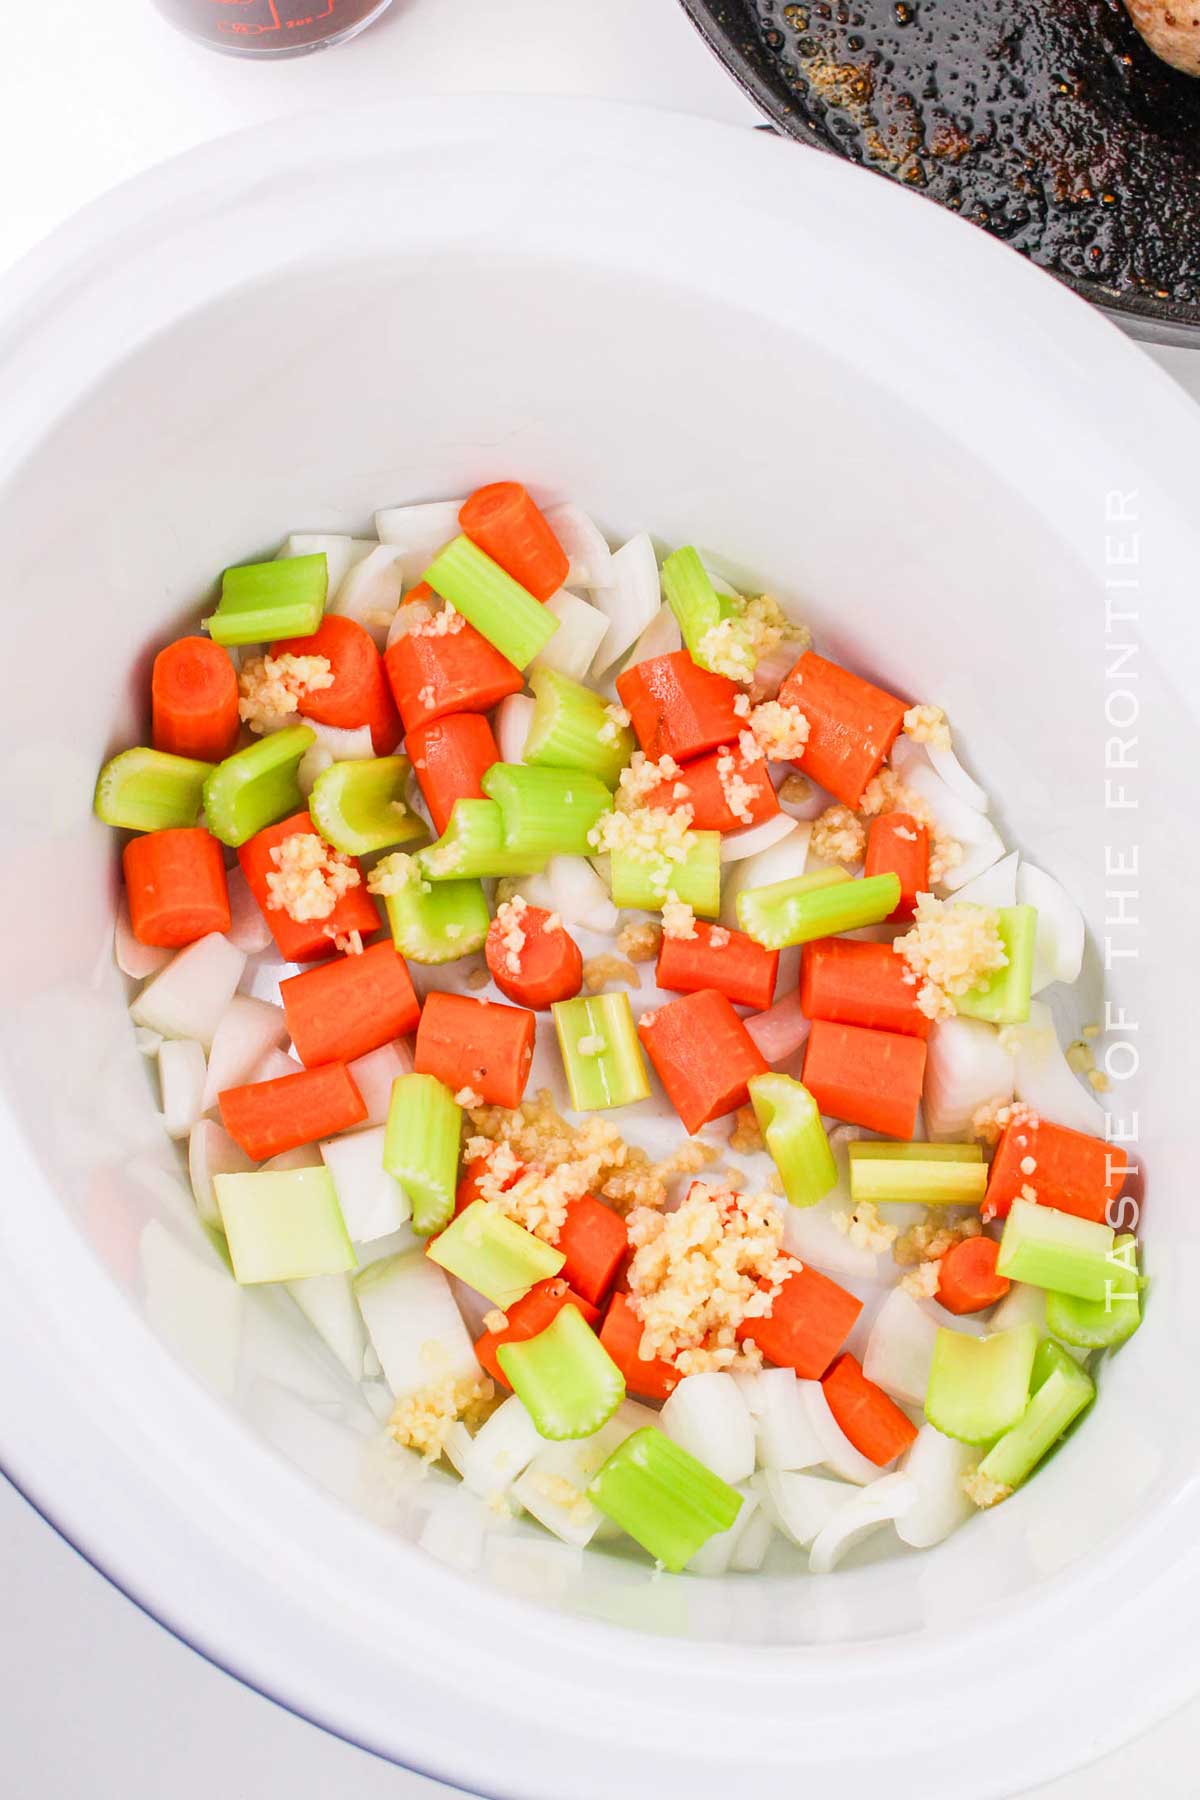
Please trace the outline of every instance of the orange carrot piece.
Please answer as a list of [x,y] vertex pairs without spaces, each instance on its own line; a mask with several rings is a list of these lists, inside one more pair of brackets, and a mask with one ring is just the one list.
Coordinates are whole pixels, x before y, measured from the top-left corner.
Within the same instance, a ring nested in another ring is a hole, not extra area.
[[730,1001],[761,1011],[771,1006],[778,970],[779,952],[765,948],[743,932],[695,920],[695,937],[686,939],[663,934],[656,970],[656,984],[666,991],[686,994],[709,988],[725,995]]
[[344,1063],[335,1063],[311,1070],[227,1089],[217,1097],[222,1121],[227,1132],[256,1163],[362,1123],[367,1115],[367,1106]]
[[803,771],[843,803],[856,807],[868,782],[878,773],[903,725],[905,703],[857,675],[809,651],[803,654],[780,688],[779,701],[799,707],[809,721],[809,731],[802,762]]
[[308,637],[280,640],[272,645],[272,655],[323,656],[330,662],[333,686],[308,692],[298,701],[301,716],[342,730],[370,726],[373,749],[377,755],[390,755],[402,736],[400,722],[379,651],[370,634],[360,623],[342,614],[326,613],[317,631]]
[[710,988],[689,994],[643,1016],[638,1025],[638,1036],[688,1134],[693,1136],[702,1126],[748,1102],[747,1082],[755,1075],[767,1073],[769,1068],[726,995]]
[[415,1041],[414,1064],[416,1072],[435,1075],[454,1094],[465,1090],[478,1096],[482,1103],[512,1108],[520,1104],[532,1062],[536,1022],[533,1012],[500,1003],[479,1000],[438,990],[427,995]]
[[523,486],[515,481],[492,483],[475,491],[464,503],[459,512],[459,523],[464,533],[537,600],[545,602],[566,582],[570,563],[546,519]]
[[131,838],[123,850],[123,867],[133,934],[144,945],[169,948],[184,946],[209,933],[228,931],[232,920],[221,844],[202,827],[167,829]]
[[822,1381],[826,1398],[840,1428],[857,1450],[871,1462],[881,1467],[893,1462],[917,1437],[917,1428],[895,1402],[880,1388],[866,1378],[858,1361],[848,1352],[839,1357]]
[[809,1020],[824,1020],[927,1038],[933,1021],[916,1006],[916,986],[906,982],[906,965],[890,945],[836,937],[811,942],[803,947],[799,990],[801,1010]]
[[818,1379],[826,1372],[854,1325],[862,1309],[862,1302],[823,1274],[805,1265],[786,1278],[767,1316],[746,1318],[737,1329],[739,1340],[753,1340],[767,1360],[776,1366],[792,1368],[803,1379]]
[[859,1026],[818,1020],[813,1022],[808,1036],[802,1080],[825,1115],[902,1139],[911,1139],[915,1130],[926,1059],[926,1044],[921,1039],[899,1033],[874,1030]]
[[490,924],[485,945],[486,963],[495,985],[514,1004],[536,1010],[547,1010],[553,1003],[575,997],[582,987],[582,956],[578,946],[562,924],[543,908],[528,905],[519,913],[518,928],[525,941],[518,949],[510,946],[508,926],[498,917]]
[[564,1253],[566,1260],[560,1272],[576,1292],[593,1304],[600,1305],[612,1286],[628,1247],[627,1234],[623,1220],[608,1206],[588,1194],[568,1203],[565,1219],[556,1240],[556,1247]]
[[628,1296],[620,1291],[613,1294],[600,1333],[600,1341],[623,1375],[629,1395],[650,1401],[664,1401],[678,1385],[681,1377],[669,1362],[661,1358],[649,1360],[640,1357],[640,1344],[644,1329]]
[[306,810],[265,828],[240,847],[237,853],[242,870],[285,961],[301,963],[317,960],[334,954],[336,937],[347,937],[356,930],[365,938],[380,928],[380,915],[363,882],[344,893],[331,914],[323,920],[297,921],[282,909],[271,906],[266,876],[277,868],[270,853],[292,835],[303,834],[319,836]]
[[485,1332],[475,1343],[475,1351],[480,1364],[502,1388],[508,1389],[509,1384],[500,1366],[496,1352],[501,1344],[527,1340],[538,1335],[551,1324],[564,1305],[576,1305],[587,1324],[594,1327],[599,1319],[599,1310],[571,1288],[568,1281],[560,1275],[537,1283],[519,1300],[505,1310],[506,1324],[501,1330]]
[[990,1307],[1003,1298],[1010,1288],[1010,1279],[997,1274],[998,1241],[983,1235],[961,1240],[942,1256],[938,1264],[938,1285],[935,1298],[945,1309],[957,1315],[973,1313]]
[[865,877],[891,872],[897,875],[901,888],[900,902],[888,917],[901,920],[914,917],[917,894],[929,890],[929,843],[927,828],[907,812],[890,812],[874,818],[869,826],[864,868]]
[[1109,1222],[1108,1209],[1121,1192],[1128,1167],[1119,1149],[1096,1137],[1043,1120],[1023,1119],[1019,1114],[1004,1129],[992,1162],[982,1215],[986,1219],[1006,1218],[1014,1198],[1018,1198],[1026,1186],[1034,1191],[1038,1203],[1099,1223]]
[[280,982],[280,994],[293,1044],[302,1063],[309,1068],[336,1061],[349,1062],[413,1030],[419,1021],[420,1007],[405,962],[390,942],[380,941],[358,954],[345,955]]
[[654,762],[667,754],[682,762],[736,741],[745,720],[733,709],[740,690],[732,680],[698,667],[685,650],[636,663],[617,677],[616,686],[622,705],[629,711],[633,728],[643,751]]
[[405,748],[438,836],[445,832],[457,798],[483,799],[482,775],[501,758],[488,718],[481,713],[463,712],[439,718],[407,731]]
[[441,636],[419,631],[409,632],[394,641],[384,656],[386,674],[406,732],[414,731],[434,720],[462,712],[488,712],[508,695],[523,691],[523,675],[468,623]]
[[239,733],[238,688],[237,676],[227,651],[204,636],[187,636],[167,646],[155,657],[151,682],[153,746],[158,750],[203,761],[220,762],[232,752]]
[[[724,746],[688,762],[679,776],[664,780],[646,795],[644,805],[674,811],[686,805],[693,810],[692,829],[730,833],[756,825],[780,812],[779,804],[765,759],[748,762],[737,747]],[[737,782],[741,812],[749,817],[735,815],[727,797],[726,786]],[[731,765],[722,771],[723,762]]]

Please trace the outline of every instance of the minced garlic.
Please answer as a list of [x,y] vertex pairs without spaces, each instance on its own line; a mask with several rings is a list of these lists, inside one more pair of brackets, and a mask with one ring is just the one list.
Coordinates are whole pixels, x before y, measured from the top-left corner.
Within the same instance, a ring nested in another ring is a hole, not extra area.
[[608,983],[621,982],[636,988],[640,985],[637,970],[627,961],[610,953],[603,953],[586,961],[583,966],[583,985],[589,994],[595,994],[603,990]]
[[587,1525],[593,1514],[593,1507],[585,1492],[573,1483],[564,1474],[548,1471],[539,1471],[530,1477],[532,1489],[549,1503],[566,1511],[571,1522],[579,1526]]
[[813,823],[809,846],[812,855],[824,861],[852,865],[861,862],[865,853],[866,829],[851,809],[845,805],[837,804],[823,811]]
[[495,1394],[494,1382],[487,1377],[445,1375],[432,1381],[398,1403],[388,1422],[388,1434],[395,1442],[420,1453],[426,1462],[434,1462],[442,1455],[451,1427],[461,1419],[472,1425],[486,1412]]
[[943,710],[937,706],[922,703],[909,708],[904,714],[903,728],[907,736],[915,742],[929,744],[937,748],[949,750],[951,746],[951,733]]
[[609,746],[615,745],[619,740],[620,731],[629,727],[631,721],[629,711],[615,702],[605,706],[605,722],[599,729],[597,735],[598,741]]
[[977,1108],[972,1116],[968,1135],[983,1143],[993,1145],[997,1143],[1005,1127],[1011,1123],[1023,1124],[1035,1127],[1039,1123],[1037,1114],[1021,1103],[994,1098]]
[[495,922],[500,928],[501,944],[504,954],[504,967],[507,973],[517,975],[521,973],[521,954],[527,942],[523,916],[528,909],[527,903],[520,894],[514,894],[511,898],[501,903],[495,914]]
[[777,797],[783,806],[798,806],[808,804],[814,791],[813,784],[808,776],[795,772],[786,777],[779,788]]
[[690,904],[680,900],[673,890],[669,890],[662,908],[662,928],[664,935],[673,939],[692,940],[698,936],[694,912]]
[[425,620],[412,626],[411,636],[431,638],[457,634],[462,631],[466,623],[463,615],[458,612],[448,600],[441,609]]
[[929,1299],[936,1298],[940,1282],[940,1259],[930,1259],[922,1262],[910,1269],[901,1279],[899,1284],[902,1289],[916,1299]]
[[918,988],[915,1005],[927,1016],[937,1021],[955,1015],[953,999],[981,986],[992,973],[1007,966],[1008,959],[999,930],[998,912],[993,908],[969,904],[945,903],[926,892],[917,896],[913,928],[893,942],[892,948],[907,964],[906,980]]
[[796,705],[770,700],[755,706],[750,716],[750,730],[765,758],[774,761],[797,761],[801,759],[808,740],[810,728],[808,719]]
[[356,929],[347,934],[338,933],[330,927],[326,927],[326,934],[332,941],[336,950],[345,955],[361,955],[364,949],[361,932]]
[[1110,1084],[1108,1075],[1096,1065],[1094,1054],[1085,1037],[1071,1043],[1065,1054],[1068,1065],[1075,1073],[1084,1075],[1094,1090],[1102,1092],[1109,1090]]
[[961,1488],[966,1495],[978,1508],[985,1509],[1008,1498],[1013,1491],[1012,1487],[992,1479],[982,1474],[978,1465],[973,1469],[966,1471],[961,1478]]
[[753,1106],[747,1103],[736,1110],[729,1140],[729,1148],[737,1154],[751,1154],[765,1150],[764,1140]]
[[621,929],[616,940],[618,950],[634,964],[656,960],[661,946],[662,928],[654,922],[631,922]]
[[725,802],[735,819],[746,826],[753,823],[752,802],[756,791],[745,779],[731,750],[723,745],[718,752],[717,773]]
[[310,693],[333,686],[334,677],[329,659],[323,656],[285,653],[277,657],[268,653],[245,662],[238,674],[239,716],[251,729],[260,733],[274,728],[285,718],[297,712],[300,700]]
[[283,911],[296,922],[318,921],[329,917],[347,892],[361,884],[361,876],[350,858],[335,850],[315,833],[298,832],[290,835],[269,851],[274,868],[266,874],[267,909]]
[[484,1104],[483,1097],[468,1086],[465,1086],[455,1093],[454,1098],[456,1104],[465,1109],[477,1109]]
[[607,1048],[607,1043],[602,1034],[585,1034],[577,1040],[576,1046],[578,1053],[586,1057],[593,1057],[603,1055]]
[[913,1267],[925,1262],[937,1262],[956,1244],[964,1239],[981,1235],[982,1223],[978,1214],[969,1214],[958,1221],[948,1221],[934,1210],[927,1210],[924,1222],[916,1224],[896,1237],[892,1245],[893,1260],[901,1267]]
[[414,858],[401,852],[393,852],[378,862],[368,875],[367,888],[369,893],[383,898],[398,894],[411,885],[417,885],[422,893],[431,893],[431,885],[421,877]]
[[830,1216],[833,1225],[855,1248],[875,1252],[884,1251],[893,1245],[898,1235],[898,1228],[883,1219],[874,1203],[861,1201],[851,1209],[835,1210]]
[[492,1308],[483,1315],[482,1323],[485,1331],[495,1335],[508,1329],[509,1320],[508,1314],[499,1308]]

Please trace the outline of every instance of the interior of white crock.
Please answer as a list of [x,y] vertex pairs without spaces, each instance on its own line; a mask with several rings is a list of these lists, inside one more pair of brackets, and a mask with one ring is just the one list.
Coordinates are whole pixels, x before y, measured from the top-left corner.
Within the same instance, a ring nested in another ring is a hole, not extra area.
[[[96,1279],[117,1282],[158,1339],[298,1471],[381,1525],[380,1559],[393,1532],[462,1557],[455,1484],[381,1447],[376,1423],[285,1295],[239,1291],[199,1231],[181,1162],[156,1123],[152,1073],[135,1049],[109,947],[117,861],[112,836],[89,816],[92,779],[105,754],[145,738],[147,671],[155,649],[190,625],[223,565],[273,553],[287,530],[368,530],[375,505],[456,495],[485,480],[516,475],[544,497],[579,499],[615,537],[646,527],[665,545],[695,541],[776,594],[812,625],[820,647],[909,695],[944,704],[1008,841],[1063,880],[1087,907],[1093,935],[1078,992],[1051,996],[1071,1028],[1101,1015],[1102,991],[1138,1021],[1141,1068],[1113,1097],[1124,1116],[1140,1111],[1151,1198],[1148,1265],[1156,1280],[1145,1330],[1102,1375],[1099,1408],[1025,1493],[930,1554],[886,1554],[815,1582],[784,1555],[764,1577],[666,1581],[610,1549],[577,1556],[529,1525],[492,1533],[468,1573],[548,1604],[661,1633],[762,1642],[860,1642],[964,1621],[1093,1553],[1178,1487],[1194,1463],[1196,1426],[1172,1340],[1187,1263],[1157,1248],[1183,1245],[1185,1070],[1163,1048],[1178,1026],[1173,986],[1142,959],[1103,972],[1105,843],[1121,842],[1104,797],[1105,653],[1095,565],[1046,524],[1043,509],[846,362],[794,336],[675,288],[517,260],[379,257],[333,268],[300,268],[191,313],[102,377],[42,443],[0,499],[1,535],[13,547],[9,699],[0,723],[6,836],[0,975],[4,1083],[58,1199],[96,1254]],[[1186,906],[1166,870],[1183,821],[1151,754],[1186,730],[1169,683],[1145,654],[1138,669],[1144,724],[1138,839],[1161,869],[1143,913],[1147,938],[1183,932]]]

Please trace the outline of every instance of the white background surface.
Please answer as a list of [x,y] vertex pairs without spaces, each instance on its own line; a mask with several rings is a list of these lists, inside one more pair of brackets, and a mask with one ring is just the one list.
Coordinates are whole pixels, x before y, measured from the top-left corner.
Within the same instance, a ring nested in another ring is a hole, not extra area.
[[[356,42],[329,53],[268,65],[216,56],[167,29],[143,0],[9,0],[4,6],[0,109],[0,272],[89,199],[156,161],[233,129],[275,117],[338,108],[419,93],[530,91],[609,96],[672,107],[752,127],[759,116],[708,53],[673,0],[393,0],[391,13]],[[23,1800],[108,1800],[274,1799],[433,1800],[448,1790],[390,1767],[297,1721],[202,1661],[115,1593],[0,1480],[0,1790]],[[1133,1791],[1149,1800],[1194,1800],[1200,1733],[1199,1702],[1141,1741],[1092,1768],[1039,1791],[1048,1800],[1099,1800]],[[1154,353],[1200,399],[1200,352]]]

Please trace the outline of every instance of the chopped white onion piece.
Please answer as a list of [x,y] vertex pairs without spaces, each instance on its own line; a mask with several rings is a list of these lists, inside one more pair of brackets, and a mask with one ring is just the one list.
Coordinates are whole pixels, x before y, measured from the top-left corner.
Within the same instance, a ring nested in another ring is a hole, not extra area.
[[842,1511],[857,1500],[863,1490],[827,1476],[764,1469],[753,1477],[752,1485],[765,1513],[780,1532],[799,1548],[808,1548]]
[[616,579],[612,569],[613,557],[609,544],[588,514],[573,503],[565,503],[547,509],[544,515],[561,547],[568,557],[570,565],[567,581],[569,585],[605,590],[613,586]]
[[884,1300],[870,1332],[863,1361],[863,1374],[895,1399],[915,1405],[924,1404],[938,1327],[913,1296],[897,1285]]
[[941,1542],[977,1510],[963,1490],[962,1477],[979,1458],[978,1448],[950,1439],[925,1422],[902,1462],[901,1471],[915,1483],[917,1494],[914,1503],[896,1519],[896,1529],[901,1541],[913,1548],[925,1549]]
[[283,1007],[239,993],[233,996],[215,1031],[209,1056],[202,1110],[206,1112],[216,1104],[219,1094],[226,1089],[248,1082],[269,1051],[281,1046],[288,1037],[287,1019]]
[[814,1429],[822,1442],[823,1452],[823,1466],[845,1481],[861,1486],[874,1482],[880,1474],[880,1468],[857,1450],[842,1430],[833,1414],[820,1381],[800,1381],[801,1394]]
[[631,668],[643,661],[678,653],[682,648],[682,635],[677,619],[669,606],[664,602],[660,606],[633,646],[625,666]]
[[844,1174],[838,1188],[812,1206],[800,1207],[787,1205],[782,1208],[784,1223],[783,1240],[785,1251],[834,1278],[869,1281],[879,1281],[891,1260],[890,1254],[859,1247],[834,1224],[834,1214],[848,1212],[852,1207]]
[[[737,862],[756,856],[800,832],[803,828],[796,819],[784,811],[779,811],[756,824],[737,831],[722,834],[720,844],[720,858],[723,863]],[[798,837],[793,847],[801,868],[803,864]],[[804,856],[807,852],[807,834],[803,843]]]
[[352,1275],[348,1272],[339,1272],[283,1283],[288,1292],[314,1328],[355,1382],[363,1380],[365,1352],[367,1347],[366,1330],[354,1295]]
[[1032,1001],[1028,1022],[1007,1027],[1003,1037],[1013,1053],[1015,1098],[1030,1107],[1040,1118],[1095,1136],[1104,1136],[1105,1112],[1094,1093],[1072,1072],[1060,1043],[1050,1009],[1042,1002]]
[[134,1023],[159,1031],[164,1037],[193,1039],[207,1049],[238,985],[245,966],[246,956],[219,933],[211,933],[180,950],[167,966],[149,980],[129,1008]]
[[307,801],[317,780],[332,765],[334,760],[330,752],[317,743],[308,747],[302,755],[297,768],[297,781],[302,797]]
[[397,1230],[411,1217],[411,1203],[402,1186],[383,1166],[385,1126],[381,1124],[320,1142],[320,1156],[331,1174],[347,1232],[354,1243],[374,1241]]
[[744,1026],[766,1061],[774,1068],[789,1061],[805,1045],[811,1024],[801,1010],[799,990],[795,988],[768,1009],[743,1019]]
[[991,907],[1010,907],[1016,903],[1019,852],[1013,851],[982,873],[960,887],[955,894],[955,903],[968,903]]
[[230,944],[248,956],[266,950],[273,940],[264,914],[252,892],[239,865],[235,864],[226,874],[232,924],[227,935]]
[[344,534],[318,533],[299,533],[289,535],[275,560],[324,553],[327,564],[327,597],[335,595],[351,567],[377,547],[374,539],[357,538]]
[[731,1486],[750,1477],[755,1467],[755,1427],[745,1401],[732,1377],[720,1371],[708,1371],[685,1377],[666,1400],[659,1418],[664,1433]]
[[897,1472],[883,1477],[864,1488],[845,1506],[838,1510],[817,1536],[810,1549],[809,1566],[813,1574],[829,1574],[853,1547],[882,1527],[900,1519],[918,1501],[919,1491],[914,1480],[907,1474]]
[[134,1041],[139,1054],[148,1057],[157,1057],[160,1048],[164,1040],[160,1034],[143,1027],[134,1027]]
[[1031,989],[1035,994],[1054,982],[1073,983],[1079,976],[1084,952],[1085,924],[1082,912],[1063,886],[1054,877],[1023,861],[1016,875],[1016,896],[1018,903],[1033,905],[1037,910],[1036,945]]
[[213,1121],[200,1118],[193,1127],[189,1137],[188,1160],[189,1175],[198,1215],[205,1225],[223,1230],[222,1221],[213,1186],[213,1177],[218,1174],[249,1172],[254,1166],[253,1162],[222,1126]]
[[262,1164],[263,1171],[284,1172],[320,1166],[321,1158],[316,1144],[304,1144],[280,1153]]
[[257,1083],[273,1080],[303,1072],[303,1067],[298,1060],[277,1047],[268,1051],[260,1063],[256,1065],[248,1079],[249,1083]]
[[806,821],[798,821],[793,832],[731,866],[721,881],[721,922],[731,927],[737,927],[736,900],[738,893],[804,873],[812,824]]
[[403,602],[394,615],[386,635],[385,648],[390,649],[396,641],[412,632],[417,626],[425,624],[434,616],[435,608],[431,603],[422,600]]
[[379,649],[385,646],[389,629],[401,600],[404,582],[403,550],[392,544],[376,544],[361,559],[355,560],[335,589],[331,584],[327,611],[351,618],[367,630]]
[[434,1377],[473,1378],[480,1372],[473,1346],[443,1271],[418,1249],[371,1264],[355,1279],[355,1293],[372,1343],[392,1393],[400,1399],[421,1389]]
[[532,1418],[520,1399],[514,1394],[504,1401],[481,1427],[461,1453],[460,1473],[467,1487],[484,1499],[505,1494],[545,1445]]
[[990,1022],[955,1016],[934,1024],[928,1040],[923,1102],[926,1126],[935,1138],[958,1138],[969,1129],[975,1112],[990,1101],[1011,1102],[1014,1089],[1014,1062],[1005,1037]]
[[381,543],[395,546],[399,549],[403,580],[406,588],[418,582],[438,551],[461,533],[458,516],[463,501],[414,504],[383,509],[375,513],[376,532]]
[[355,728],[339,728],[305,718],[302,723],[315,734],[316,746],[326,751],[332,761],[370,759],[374,754],[370,725],[365,725]]
[[[606,633],[597,650],[592,667],[595,675],[604,674],[633,644],[637,646],[632,660],[644,660],[646,656],[666,654],[681,647],[682,640],[669,608],[661,604],[661,586],[657,558],[649,535],[643,532],[628,540],[610,558],[611,583],[597,595],[597,603],[608,620]],[[665,648],[642,649],[642,640],[662,618],[663,613],[674,626],[673,642],[668,627]]]
[[[927,803],[942,833],[962,844],[964,859],[943,877],[941,885],[950,891],[957,891],[986,870],[1006,852],[1003,842],[988,818],[954,793],[938,775],[924,755],[922,746],[917,745],[901,756],[893,751],[893,762],[906,786]],[[911,742],[902,736],[897,745]],[[922,753],[913,757],[911,750]]]
[[752,685],[755,696],[765,699],[773,699],[803,653],[801,641],[794,638],[784,638],[759,658],[754,668]]
[[386,1121],[392,1085],[397,1076],[411,1072],[413,1067],[412,1053],[406,1041],[396,1039],[348,1063],[348,1070],[367,1108],[366,1126],[380,1125]]
[[756,1573],[762,1568],[775,1533],[774,1524],[759,1504],[738,1536],[731,1555],[729,1567],[733,1571],[741,1573]]
[[977,811],[986,812],[989,804],[987,793],[963,767],[953,749],[930,744],[926,748],[931,766],[951,791],[960,799]]
[[188,1136],[204,1110],[203,1099],[205,1084],[205,1053],[200,1043],[191,1040],[169,1039],[159,1045],[158,1062],[164,1124],[169,1136],[176,1140]]
[[763,1468],[796,1471],[812,1468],[824,1462],[825,1444],[814,1422],[814,1410],[805,1392],[805,1386],[790,1369],[765,1369],[758,1375],[754,1398],[757,1462]]
[[169,963],[173,953],[170,949],[144,945],[133,935],[126,892],[123,887],[118,900],[114,931],[114,951],[115,959],[121,971],[132,979],[142,981]]
[[497,707],[494,717],[494,730],[501,761],[510,764],[523,762],[525,744],[532,722],[536,702],[525,694],[514,694],[505,697]]
[[601,935],[608,935],[616,931],[620,916],[612,902],[607,888],[586,857],[559,854],[550,858],[544,873],[552,903],[548,909],[556,913],[568,928],[573,926]]
[[685,1566],[691,1573],[708,1577],[718,1577],[728,1572],[738,1548],[755,1519],[759,1516],[760,1504],[758,1496],[747,1483],[738,1487],[742,1503],[733,1525],[725,1531],[710,1538],[692,1557]]
[[559,627],[534,659],[531,668],[550,668],[577,682],[584,682],[595,655],[609,628],[607,615],[564,587],[545,602],[545,609],[559,620]]

